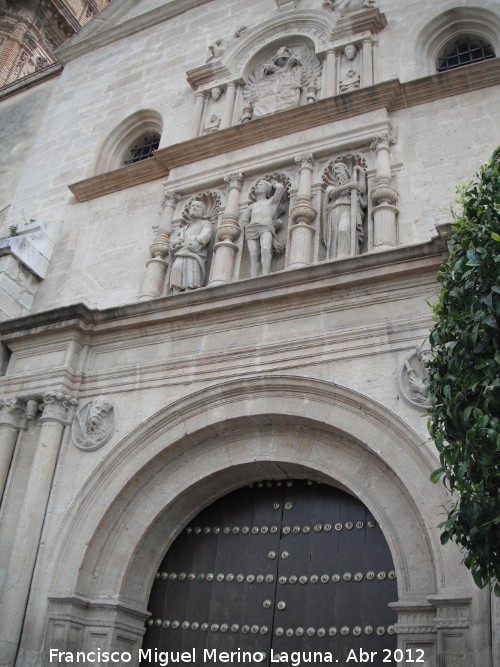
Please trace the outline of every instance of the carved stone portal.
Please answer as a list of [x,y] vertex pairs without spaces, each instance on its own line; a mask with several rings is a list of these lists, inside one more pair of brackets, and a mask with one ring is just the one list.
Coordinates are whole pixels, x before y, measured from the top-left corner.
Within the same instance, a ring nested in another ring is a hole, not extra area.
[[115,418],[113,405],[106,397],[101,395],[95,398],[78,410],[73,421],[71,433],[74,444],[80,449],[89,451],[97,449],[106,443],[111,436],[114,428]]
[[308,102],[315,101],[317,93],[320,87],[319,79],[322,69],[321,64],[311,49],[305,46],[300,46],[291,48],[283,46],[278,49],[269,62],[257,66],[249,76],[248,81],[243,90],[245,105],[242,121],[250,120],[252,116],[259,117],[298,106],[301,102],[301,96],[304,90]]

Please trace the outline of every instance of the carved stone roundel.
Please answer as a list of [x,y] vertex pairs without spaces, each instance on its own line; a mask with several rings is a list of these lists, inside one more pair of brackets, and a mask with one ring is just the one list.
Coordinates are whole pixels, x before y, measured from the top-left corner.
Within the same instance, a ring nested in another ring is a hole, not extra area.
[[408,403],[414,407],[422,410],[429,409],[430,403],[427,394],[428,385],[429,383],[426,370],[423,364],[425,360],[425,355],[429,351],[417,349],[415,352],[408,356],[400,368],[398,376],[398,381],[401,394]]
[[91,451],[97,449],[105,444],[109,439],[113,433],[115,422],[115,417],[113,405],[105,396],[98,396],[81,408],[76,414],[72,424],[71,434],[73,442],[77,448],[87,451]]

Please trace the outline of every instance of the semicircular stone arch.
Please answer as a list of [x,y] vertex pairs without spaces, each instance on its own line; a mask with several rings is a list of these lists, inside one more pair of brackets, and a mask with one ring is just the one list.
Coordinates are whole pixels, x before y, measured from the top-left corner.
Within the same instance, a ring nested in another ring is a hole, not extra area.
[[150,109],[144,109],[135,112],[123,120],[110,131],[102,143],[97,156],[94,168],[94,174],[99,174],[116,169],[124,165],[125,158],[133,143],[147,133],[153,133],[161,138],[163,127],[163,120],[161,115],[157,111]]
[[459,6],[455,0],[446,0],[425,14],[425,18],[415,25],[407,40],[403,40],[400,58],[403,80],[435,74],[437,70],[437,62],[439,54],[447,43],[461,35],[475,36],[487,40],[497,56],[500,51],[500,11],[493,9],[493,4],[487,0],[472,0],[467,3],[467,7]]
[[[423,599],[446,584],[447,579],[461,580],[460,561],[454,555],[444,564],[435,531],[435,516],[426,516],[418,501],[424,485],[435,498],[436,513],[445,500],[444,493],[427,480],[435,462],[415,435],[397,418],[364,397],[334,385],[305,378],[272,377],[233,381],[201,391],[166,408],[126,438],[101,465],[70,508],[51,561],[58,564],[53,574],[51,594],[78,593],[89,598],[105,595],[128,600],[145,609],[153,577],[164,553],[189,520],[210,503],[240,486],[265,478],[308,477],[346,490],[366,504],[382,527],[398,572],[400,600],[410,597]],[[89,544],[84,554],[76,544]]]
[[230,72],[239,75],[247,68],[249,61],[254,59],[257,54],[271,43],[281,42],[286,39],[299,37],[308,38],[314,46],[316,53],[326,49],[329,43],[329,36],[334,25],[331,14],[320,11],[297,10],[287,15],[279,15],[247,31],[230,45],[221,58],[222,62]]

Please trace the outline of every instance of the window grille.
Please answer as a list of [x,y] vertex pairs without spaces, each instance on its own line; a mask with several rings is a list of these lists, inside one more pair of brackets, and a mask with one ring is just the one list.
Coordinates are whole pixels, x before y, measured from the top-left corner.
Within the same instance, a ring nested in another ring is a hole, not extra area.
[[448,45],[439,60],[437,71],[440,72],[496,57],[491,46],[479,39],[473,39],[465,37],[455,41],[452,46]]
[[160,135],[153,132],[148,132],[140,137],[130,148],[124,161],[124,165],[127,165],[147,159],[151,157],[154,151],[158,149],[160,140]]

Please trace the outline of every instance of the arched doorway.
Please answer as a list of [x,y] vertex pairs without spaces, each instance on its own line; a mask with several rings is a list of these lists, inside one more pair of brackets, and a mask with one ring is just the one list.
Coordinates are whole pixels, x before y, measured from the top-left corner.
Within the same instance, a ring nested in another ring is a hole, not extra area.
[[397,646],[393,626],[397,617],[387,604],[398,600],[393,561],[381,529],[365,506],[346,492],[325,484],[296,479],[259,482],[223,497],[196,516],[177,538],[161,563],[152,590],[148,607],[151,614],[143,644],[143,653],[152,660],[142,660],[141,664],[156,664],[155,651],[193,652],[197,664],[221,664],[220,654],[234,652],[233,662],[245,661],[243,653],[267,655],[261,664],[270,665],[270,658],[294,652],[317,652],[342,665],[350,655],[374,651],[370,664],[383,666],[384,649],[394,650]]

